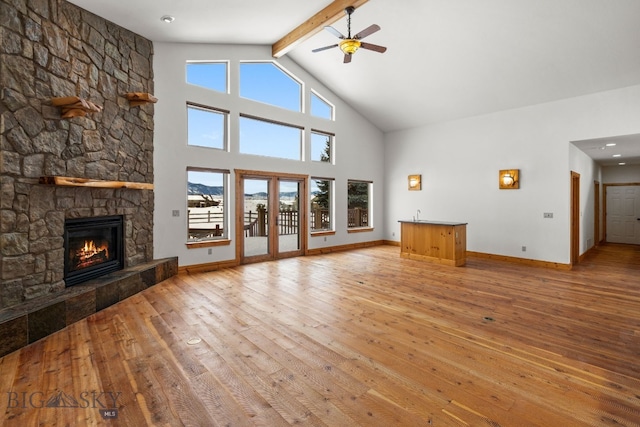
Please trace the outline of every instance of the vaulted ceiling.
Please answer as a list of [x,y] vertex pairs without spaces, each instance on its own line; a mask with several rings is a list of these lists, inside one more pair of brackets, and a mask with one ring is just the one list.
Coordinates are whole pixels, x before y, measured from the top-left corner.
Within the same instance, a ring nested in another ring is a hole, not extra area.
[[[374,23],[382,28],[365,41],[389,47],[385,54],[362,50],[356,52],[351,63],[343,64],[343,55],[338,48],[313,53],[312,49],[338,42],[335,36],[326,31],[321,31],[295,46],[286,55],[311,73],[384,132],[436,122],[472,116],[640,84],[640,0],[400,0],[394,1],[368,0],[352,14],[352,32],[357,32]],[[164,0],[109,1],[71,0],[71,2],[154,41],[175,42],[272,45],[332,2],[328,0],[192,0],[186,1]],[[331,25],[343,34],[347,33],[345,17]],[[175,21],[168,25],[159,19],[164,15],[175,16]]]

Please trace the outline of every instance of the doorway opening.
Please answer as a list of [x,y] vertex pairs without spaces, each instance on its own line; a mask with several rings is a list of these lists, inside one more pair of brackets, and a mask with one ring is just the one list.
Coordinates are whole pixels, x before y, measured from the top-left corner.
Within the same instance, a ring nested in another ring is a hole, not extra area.
[[580,174],[571,170],[571,232],[570,257],[571,265],[575,265],[579,263],[580,255]]

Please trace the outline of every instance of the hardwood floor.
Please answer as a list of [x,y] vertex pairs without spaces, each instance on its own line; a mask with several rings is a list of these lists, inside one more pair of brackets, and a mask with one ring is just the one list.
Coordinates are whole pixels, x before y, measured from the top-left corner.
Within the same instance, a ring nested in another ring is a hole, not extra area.
[[310,425],[351,426],[640,426],[640,247],[607,244],[593,251],[574,271],[559,271],[470,257],[465,267],[454,268],[400,258],[398,247],[382,246],[353,251],[255,264],[203,274],[174,277],[0,360],[0,420],[7,426],[63,426],[94,425],[125,426]]

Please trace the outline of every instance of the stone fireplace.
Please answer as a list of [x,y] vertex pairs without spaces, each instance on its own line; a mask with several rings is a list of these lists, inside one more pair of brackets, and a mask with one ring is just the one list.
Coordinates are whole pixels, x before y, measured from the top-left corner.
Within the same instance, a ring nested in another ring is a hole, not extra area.
[[[129,279],[130,285],[106,286],[107,281],[85,285],[99,279],[67,287],[76,282],[78,268],[69,270],[66,252],[73,243],[65,231],[65,224],[74,224],[78,218],[97,219],[116,216],[120,218],[121,248],[116,263],[121,270],[111,274],[121,275],[153,262],[153,147],[153,104],[132,106],[124,95],[133,92],[153,93],[153,47],[150,41],[63,0],[0,0],[3,18],[0,23],[3,39],[0,52],[0,325],[11,323],[8,329],[0,329],[0,341],[22,335],[26,327],[29,342],[148,286],[175,268],[160,272],[153,267],[136,281]],[[97,112],[63,119],[61,108],[53,105],[52,98],[77,96],[101,107]],[[42,177],[66,177],[117,182],[144,183],[150,187],[142,188],[66,186],[43,181]],[[0,350],[0,354],[16,348],[13,344]],[[51,320],[54,312],[63,320]]]

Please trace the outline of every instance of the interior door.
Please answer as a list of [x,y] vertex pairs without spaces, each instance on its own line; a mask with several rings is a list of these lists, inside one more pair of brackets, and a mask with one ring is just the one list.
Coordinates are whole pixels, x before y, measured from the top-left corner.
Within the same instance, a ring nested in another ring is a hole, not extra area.
[[305,220],[307,199],[306,194],[306,176],[300,175],[236,170],[236,192],[237,196],[236,211],[236,255],[242,264],[302,255],[305,253],[307,225]]
[[640,186],[633,186],[607,186],[606,197],[606,204],[607,208],[606,217],[606,241],[614,243],[636,244],[640,246]]

